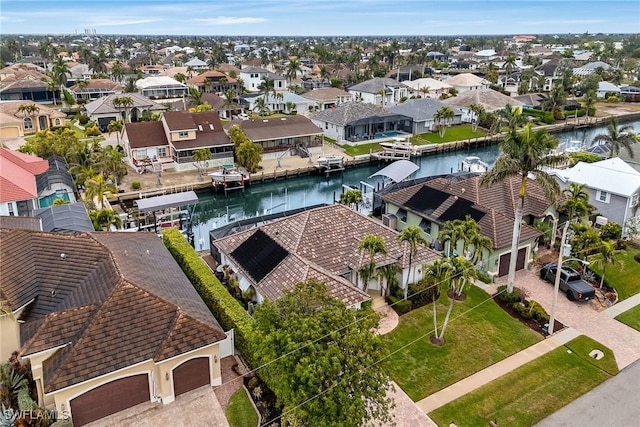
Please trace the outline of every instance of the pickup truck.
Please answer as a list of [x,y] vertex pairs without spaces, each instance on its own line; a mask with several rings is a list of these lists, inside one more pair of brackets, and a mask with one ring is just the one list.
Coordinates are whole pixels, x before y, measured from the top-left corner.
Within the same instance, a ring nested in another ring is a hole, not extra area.
[[[561,291],[565,293],[568,299],[572,301],[587,301],[595,297],[595,290],[593,287],[583,280],[579,272],[572,268],[563,266],[561,270],[559,287]],[[557,264],[553,263],[546,263],[540,271],[540,278],[553,284],[555,281],[557,269]]]

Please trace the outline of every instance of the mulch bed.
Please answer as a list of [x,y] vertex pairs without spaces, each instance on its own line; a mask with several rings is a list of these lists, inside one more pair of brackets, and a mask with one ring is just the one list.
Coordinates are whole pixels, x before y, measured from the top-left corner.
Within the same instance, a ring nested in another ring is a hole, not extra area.
[[[493,300],[505,311],[512,317],[518,320],[522,323],[527,326],[534,331],[544,336],[547,336],[547,334],[542,328],[535,320],[531,319],[527,319],[520,316],[518,312],[513,309],[512,304],[501,300],[501,299],[494,295]],[[556,319],[554,322],[554,332],[558,332],[565,328],[565,325]]]

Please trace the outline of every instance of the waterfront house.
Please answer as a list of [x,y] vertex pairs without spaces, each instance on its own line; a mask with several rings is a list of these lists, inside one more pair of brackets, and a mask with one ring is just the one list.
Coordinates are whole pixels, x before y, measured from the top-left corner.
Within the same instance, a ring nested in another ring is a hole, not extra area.
[[354,96],[354,99],[359,102],[372,104],[379,106],[384,106],[398,103],[403,98],[408,98],[409,94],[409,88],[401,82],[391,78],[384,78],[376,77],[349,87],[347,91]]
[[21,358],[29,361],[37,391],[37,400],[40,406],[54,409],[60,414],[71,417],[74,426],[81,426],[140,404],[164,405],[173,402],[177,396],[199,387],[221,384],[220,358],[233,354],[232,337],[227,336],[162,242],[153,233],[89,233],[65,234],[18,230],[3,230],[0,234],[0,273],[3,278],[0,289],[0,298],[6,302],[11,314],[0,315],[0,357],[6,361],[13,351],[18,351]]
[[630,165],[618,157],[614,157],[594,163],[579,162],[572,167],[560,170],[555,170],[551,172],[556,178],[562,188],[568,188],[571,183],[584,184],[589,195],[589,203],[594,206],[601,217],[600,222],[614,221],[622,226],[623,236],[627,236],[631,223],[640,221],[640,212],[637,208],[640,202],[640,173]]
[[221,72],[211,70],[196,75],[187,80],[188,85],[196,88],[205,94],[211,92],[221,95],[228,89],[233,89],[235,94],[242,92],[242,88],[239,87],[237,80],[232,78]]
[[303,94],[301,96],[308,99],[313,102],[312,106],[315,111],[334,108],[341,104],[353,101],[355,96],[339,88],[327,87],[325,88],[317,88]]
[[184,63],[184,67],[189,67],[194,70],[197,71],[204,71],[209,69],[209,68],[206,62],[196,57],[195,57]]
[[289,114],[295,112],[305,112],[309,110],[309,107],[314,105],[313,101],[305,97],[289,92],[280,92],[277,97],[272,94],[266,94],[268,95],[254,93],[243,96],[241,101],[244,106],[245,104],[248,110],[258,112],[256,109],[256,102],[260,99],[264,99],[266,106],[271,113],[285,113]]
[[[327,283],[330,294],[344,302],[349,307],[357,307],[370,298],[364,291],[364,282],[359,272],[368,262],[367,254],[358,250],[358,245],[366,235],[371,234],[383,237],[388,255],[379,254],[374,258],[377,269],[393,263],[399,268],[398,279],[403,288],[411,277],[418,281],[422,276],[422,266],[440,257],[431,249],[420,247],[412,258],[412,266],[409,265],[409,245],[399,243],[397,232],[343,205],[338,204],[303,211],[211,242],[211,253],[220,265],[225,265],[237,275],[241,290],[254,289],[256,302],[278,299],[286,290],[292,290],[297,283],[313,278]],[[368,290],[386,293],[384,280],[371,278],[368,283]]]
[[[444,102],[431,98],[422,98],[418,99],[410,99],[401,104],[396,105],[386,108],[387,112],[398,114],[412,118],[412,134],[418,134],[428,132],[432,132],[437,130],[437,124],[434,118],[438,110],[446,106]],[[462,114],[458,109],[454,109],[454,118],[449,121],[449,125],[461,124],[462,119]]]
[[[65,126],[66,120],[66,114],[41,104],[37,104],[32,101],[10,101],[10,102],[0,102],[0,139],[4,139],[21,137],[32,134],[42,130],[61,127]],[[20,107],[34,105],[38,109],[31,113],[27,111],[20,111]]]
[[[152,113],[157,113],[166,110],[165,106],[146,97],[138,93],[128,93],[124,94],[115,94],[102,97],[87,103],[83,107],[86,114],[92,121],[96,122],[102,131],[106,132],[108,126],[111,121],[121,120],[125,122],[137,122],[145,111]],[[113,103],[119,98],[130,98],[132,102],[130,105],[120,105]]]
[[227,132],[234,124],[242,128],[249,139],[262,146],[263,152],[262,159],[281,157],[287,153],[289,155],[301,155],[305,156],[309,153],[320,152],[323,141],[323,131],[308,118],[300,115],[295,115],[280,118],[247,120],[234,120],[224,125]]
[[[477,266],[492,276],[499,277],[507,274],[510,258],[512,233],[514,222],[516,201],[520,180],[514,177],[488,187],[481,186],[479,176],[462,179],[457,179],[440,177],[428,179],[423,182],[383,194],[384,209],[383,222],[399,231],[410,225],[418,226],[423,230],[425,239],[435,248],[442,250],[444,245],[438,239],[438,235],[445,222],[458,219],[463,221],[468,214],[478,223],[482,234],[490,238],[492,242],[492,249],[483,251]],[[534,221],[544,221],[551,225],[555,223],[558,217],[554,204],[545,199],[543,189],[532,180],[527,187],[518,251],[516,269],[521,270],[532,261],[537,245],[537,239],[542,233],[533,227]],[[462,253],[462,240],[452,246],[451,250],[468,258],[472,257],[470,253]]]
[[438,98],[443,94],[448,94],[450,89],[454,87],[445,82],[431,78],[421,78],[411,81],[403,81],[403,83],[410,88],[410,95],[418,97],[423,97]]
[[600,81],[597,88],[596,93],[596,97],[603,99],[609,96],[614,95],[619,97],[621,95],[621,91],[619,87],[612,83],[604,81]]
[[474,104],[482,106],[488,112],[493,112],[504,109],[508,105],[514,108],[522,108],[525,104],[518,100],[491,89],[479,89],[477,90],[472,90],[462,93],[455,97],[448,98],[442,101],[446,104],[461,110],[463,114],[462,120],[467,121],[471,121],[472,113],[470,107]]
[[221,167],[225,164],[233,163],[233,144],[224,131],[218,115],[214,111],[193,113],[188,111],[173,111],[164,113],[159,121],[132,123],[126,123],[123,138],[125,151],[133,166],[138,168],[151,165],[161,170],[170,168],[181,171],[195,168],[193,157],[193,151],[197,149],[206,148],[211,151],[211,159],[207,161],[207,168]]
[[490,84],[487,80],[470,73],[461,73],[447,79],[444,82],[457,90],[461,94],[468,91],[472,91],[484,89],[488,89]]
[[340,143],[350,143],[354,144],[360,141],[365,141],[388,136],[393,136],[403,133],[411,133],[413,128],[411,117],[402,114],[394,113],[373,104],[362,102],[350,102],[339,105],[332,109],[321,111],[312,115],[311,119],[324,133],[328,137]]

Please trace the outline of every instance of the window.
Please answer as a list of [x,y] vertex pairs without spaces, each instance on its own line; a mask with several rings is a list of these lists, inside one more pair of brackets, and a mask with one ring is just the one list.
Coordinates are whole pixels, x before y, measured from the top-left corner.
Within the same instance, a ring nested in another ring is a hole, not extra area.
[[601,202],[605,203],[609,203],[610,199],[610,195],[608,192],[599,190],[596,195],[596,199]]
[[407,221],[407,211],[403,209],[399,209],[397,213],[396,214],[399,220],[402,222],[406,223]]
[[636,193],[632,195],[631,201],[631,205],[632,207],[637,205],[639,201],[640,197],[640,193]]
[[157,149],[158,157],[166,157],[167,155],[167,151],[166,147],[160,147]]
[[60,126],[61,124],[61,123],[60,119],[55,119],[54,124],[56,126]]
[[33,129],[33,126],[32,119],[28,117],[25,117],[23,122],[24,130]]
[[188,131],[180,131],[179,134],[179,138],[187,138],[188,136]]
[[431,233],[431,228],[432,224],[431,221],[427,220],[423,218],[420,223],[419,226],[425,233],[425,234],[430,235]]
[[8,210],[9,216],[15,216],[14,207],[12,202],[9,202],[8,205]]

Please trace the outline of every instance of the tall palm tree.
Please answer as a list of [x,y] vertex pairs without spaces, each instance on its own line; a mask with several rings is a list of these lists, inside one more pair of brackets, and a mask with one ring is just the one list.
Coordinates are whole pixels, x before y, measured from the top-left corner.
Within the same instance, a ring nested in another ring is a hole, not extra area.
[[440,138],[444,138],[445,133],[447,127],[449,123],[455,116],[454,111],[448,106],[444,106],[438,110],[434,116],[434,120],[438,125]]
[[522,109],[518,107],[514,108],[510,105],[508,103],[504,108],[498,111],[497,114],[499,121],[500,126],[502,125],[506,125],[510,131],[514,131],[520,126],[524,125],[527,121],[526,117],[522,115]]
[[388,253],[384,239],[380,236],[369,234],[368,233],[360,242],[358,246],[358,251],[363,252],[367,255],[368,263],[361,268],[360,272],[359,272],[364,282],[363,290],[366,292],[368,288],[368,283],[370,279],[374,277],[376,266],[374,259],[376,255],[380,254],[387,255]]
[[52,74],[53,78],[60,87],[64,87],[67,83],[70,73],[68,65],[64,60],[62,56],[58,56],[53,66],[52,70]]
[[377,278],[380,280],[384,280],[384,296],[388,296],[390,294],[391,288],[398,285],[398,279],[399,267],[395,264],[389,264],[378,269],[378,273]]
[[86,191],[86,195],[89,200],[92,200],[96,198],[100,201],[100,207],[104,209],[104,198],[106,194],[111,193],[117,193],[117,189],[115,185],[108,179],[104,175],[100,173],[85,181]]
[[555,119],[561,119],[564,117],[562,107],[566,104],[567,98],[566,93],[561,85],[556,85],[551,91],[548,95],[547,99],[542,102],[542,107],[544,111],[549,111],[553,112]]
[[597,101],[596,92],[592,90],[588,90],[583,96],[583,104],[585,108],[586,112],[586,120],[588,123],[589,119],[590,112],[593,108],[595,111],[595,105]]
[[265,99],[265,103],[268,104],[268,99],[269,93],[276,94],[275,88],[275,84],[274,80],[270,78],[265,76],[262,81],[258,87],[258,88],[264,95]]
[[57,103],[56,102],[56,91],[60,90],[59,89],[59,86],[55,80],[51,79],[52,80],[47,81],[47,89],[52,93],[53,103],[54,107]]
[[580,184],[571,182],[569,187],[562,192],[565,197],[565,202],[559,207],[559,211],[568,213],[568,221],[572,223],[575,217],[579,219],[592,212],[595,208],[589,204],[589,195],[585,190],[587,184]]
[[324,64],[320,66],[320,77],[323,82],[329,82],[331,77],[331,74],[329,70],[325,64]]
[[448,247],[445,252],[445,256],[447,257],[451,256],[454,251],[455,250],[460,239],[462,239],[464,235],[463,221],[457,219],[455,220],[446,221],[440,229],[439,231],[438,238],[439,241],[446,246],[448,243]]
[[609,157],[613,157],[618,155],[621,148],[625,148],[632,159],[634,154],[632,145],[637,142],[635,134],[631,125],[622,126],[618,126],[618,121],[616,117],[612,117],[610,122],[607,128],[608,134],[601,134],[596,136],[593,140],[593,142],[604,142],[610,144],[610,150]]
[[297,75],[297,73],[301,72],[301,65],[298,59],[296,58],[291,58],[288,63],[285,76],[286,76],[287,80],[291,82],[296,79]]
[[213,157],[209,148],[200,148],[193,151],[193,156],[194,164],[198,171],[198,180],[201,181],[203,180],[202,173],[206,166],[208,160],[209,160]]
[[481,185],[490,186],[515,176],[520,182],[514,221],[507,288],[508,294],[513,291],[518,248],[523,211],[524,200],[527,193],[527,185],[529,181],[529,176],[533,176],[538,184],[543,188],[545,195],[550,202],[554,204],[561,191],[556,180],[543,169],[553,167],[567,160],[564,155],[552,155],[548,153],[558,145],[558,139],[550,135],[544,130],[533,131],[530,123],[519,133],[512,129],[499,144],[501,154],[494,166],[481,180]]
[[123,161],[124,155],[122,150],[119,147],[107,146],[98,153],[97,164],[103,175],[112,178],[115,186],[117,187],[121,178],[125,175],[127,171]]
[[448,258],[440,258],[425,266],[425,278],[433,285],[433,289],[431,293],[432,297],[432,302],[434,329],[433,339],[438,340],[441,335],[438,328],[436,300],[441,291],[441,290],[450,288],[451,278],[453,271],[452,266]]
[[[409,246],[409,271],[413,273],[413,281],[415,284],[415,269],[412,270],[412,263],[413,257],[417,251],[419,245],[426,247],[428,244],[427,240],[424,238],[422,229],[417,226],[407,226],[398,234],[398,241],[401,243],[406,242]],[[407,297],[409,277],[407,277],[407,282],[405,285],[404,299],[408,298]]]
[[481,105],[473,103],[469,107],[469,109],[472,113],[472,131],[476,133],[480,120],[481,116],[486,112],[485,108]]
[[[130,118],[130,114],[126,114],[126,109],[131,108],[134,104],[133,97],[126,95],[122,96],[118,96],[113,98],[112,103],[115,108],[120,112],[120,117],[126,120],[126,116]],[[125,113],[123,118],[122,116],[123,110]]]
[[111,120],[108,125],[107,129],[109,136],[110,136],[112,132],[116,132],[117,141],[117,145],[120,146],[120,135],[123,129],[123,124],[121,120]]
[[516,67],[516,63],[517,59],[515,55],[511,54],[507,56],[503,65],[505,69],[506,75],[505,81],[503,87],[506,87],[507,82],[513,71]]
[[473,251],[472,255],[471,260],[474,265],[477,265],[479,261],[482,261],[482,257],[484,250],[491,251],[493,248],[493,241],[488,237],[484,235],[479,232],[475,233],[472,233],[468,236],[467,236],[469,244],[473,247]]
[[271,112],[267,104],[264,96],[261,97],[257,98],[254,103],[253,111],[262,116],[263,115],[267,115]]
[[196,106],[201,105],[203,102],[203,93],[199,90],[198,89],[193,87],[189,87],[189,91],[188,96],[189,100],[189,104],[195,107]]
[[621,271],[624,267],[624,262],[617,258],[616,247],[616,241],[609,241],[602,241],[599,247],[599,252],[590,258],[591,263],[601,268],[602,270],[600,285],[600,289],[603,287],[607,265],[618,266]]

